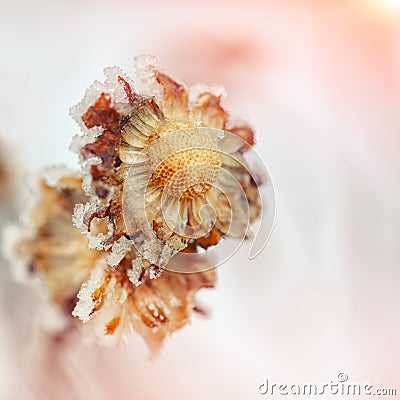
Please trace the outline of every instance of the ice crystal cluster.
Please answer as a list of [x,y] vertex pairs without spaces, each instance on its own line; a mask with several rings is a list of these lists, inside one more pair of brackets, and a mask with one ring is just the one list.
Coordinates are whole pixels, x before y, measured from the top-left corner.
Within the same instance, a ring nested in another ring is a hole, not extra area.
[[73,315],[77,324],[99,343],[116,344],[133,330],[139,332],[152,349],[158,349],[166,335],[185,325],[196,307],[195,294],[199,289],[214,286],[217,272],[209,266],[195,265],[196,258],[189,258],[182,274],[170,267],[175,255],[196,255],[200,249],[207,250],[228,237],[245,238],[249,224],[259,216],[261,205],[256,183],[248,169],[244,155],[254,143],[254,131],[246,124],[232,119],[221,104],[222,92],[203,85],[188,88],[159,70],[152,58],[143,57],[136,60],[136,77],[133,81],[117,67],[105,69],[105,82],[96,82],[87,90],[83,100],[70,110],[82,132],[74,138],[71,148],[79,155],[81,171],[71,173],[57,173],[40,181],[40,196],[30,215],[31,234],[19,242],[19,251],[28,261],[29,269],[40,276],[51,298],[66,314]]

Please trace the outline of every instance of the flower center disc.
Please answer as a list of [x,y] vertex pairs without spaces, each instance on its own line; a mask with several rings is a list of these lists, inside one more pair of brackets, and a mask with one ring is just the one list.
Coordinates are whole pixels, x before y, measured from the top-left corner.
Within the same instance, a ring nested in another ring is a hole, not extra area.
[[218,177],[219,170],[221,166],[221,156],[218,151],[213,149],[212,148],[192,148],[179,151],[170,155],[157,166],[152,175],[151,180],[152,183],[164,189],[168,195],[180,198],[192,198],[204,196],[211,187]]

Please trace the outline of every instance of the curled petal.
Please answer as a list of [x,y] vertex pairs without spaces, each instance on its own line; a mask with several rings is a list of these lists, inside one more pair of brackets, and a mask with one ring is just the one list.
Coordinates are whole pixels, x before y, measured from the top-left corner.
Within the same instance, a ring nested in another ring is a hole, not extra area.
[[230,132],[241,138],[251,146],[255,145],[254,144],[254,130],[250,127],[247,125],[242,125],[238,126],[235,126],[227,130]]
[[157,350],[162,343],[165,337],[174,331],[181,328],[189,322],[191,312],[195,307],[195,295],[198,290],[202,288],[209,288],[215,286],[216,275],[214,270],[205,272],[193,274],[181,274],[168,271],[164,271],[161,278],[151,280],[147,279],[144,284],[138,287],[136,291],[134,304],[137,313],[140,317],[137,328],[152,349]]
[[194,105],[191,110],[193,117],[202,121],[205,126],[219,129],[223,129],[228,118],[226,111],[220,106],[221,98],[210,93],[202,93],[197,99]]
[[188,100],[189,98],[188,93],[185,87],[177,82],[167,75],[157,71],[156,78],[158,83],[160,83],[163,88],[163,93],[162,106],[165,116],[169,118],[183,116],[188,114]]
[[165,338],[188,323],[192,310],[196,309],[195,294],[199,289],[214,287],[216,278],[215,271],[210,271],[191,274],[182,274],[166,271],[157,279],[151,279],[147,275],[141,285],[137,287],[127,279],[123,261],[119,267],[113,269],[102,265],[98,266],[87,283],[83,287],[78,296],[79,300],[73,314],[86,323],[82,330],[90,331],[93,338],[102,344],[111,345],[125,340],[127,335],[133,330],[138,331],[154,353],[159,350]]

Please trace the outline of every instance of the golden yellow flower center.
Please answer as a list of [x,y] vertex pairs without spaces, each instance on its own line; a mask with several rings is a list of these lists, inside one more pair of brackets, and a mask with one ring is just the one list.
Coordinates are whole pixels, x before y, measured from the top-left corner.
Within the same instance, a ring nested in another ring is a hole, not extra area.
[[175,197],[184,198],[192,198],[204,196],[216,180],[222,163],[221,156],[217,150],[209,148],[203,148],[199,147],[182,150],[174,153],[165,158],[155,169],[151,178],[152,183],[164,189],[166,193]]

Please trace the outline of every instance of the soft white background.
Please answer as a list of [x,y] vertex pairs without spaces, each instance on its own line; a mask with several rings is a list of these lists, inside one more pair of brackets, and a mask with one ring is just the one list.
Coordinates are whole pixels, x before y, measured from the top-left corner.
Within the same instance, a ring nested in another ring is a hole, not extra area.
[[276,185],[277,220],[270,242],[260,257],[249,263],[246,248],[220,269],[218,289],[202,293],[199,299],[213,311],[209,320],[199,318],[168,341],[162,358],[150,361],[141,339],[134,335],[127,346],[112,350],[82,348],[76,336],[61,345],[53,345],[33,326],[38,302],[34,293],[11,282],[3,262],[1,293],[2,303],[0,337],[0,399],[258,399],[257,387],[266,378],[281,383],[330,382],[342,371],[348,374],[351,382],[400,389],[399,369],[400,331],[400,0],[320,1],[156,1],[0,1],[0,139],[13,149],[8,155],[22,170],[33,172],[49,164],[63,162],[75,167],[77,157],[67,150],[72,136],[79,130],[68,114],[69,107],[78,102],[93,79],[102,79],[102,67],[118,64],[131,73],[133,57],[141,52],[156,55],[162,68],[189,84],[197,82],[224,84],[229,93],[225,103],[234,113],[248,117],[257,129],[257,148],[265,160]]

